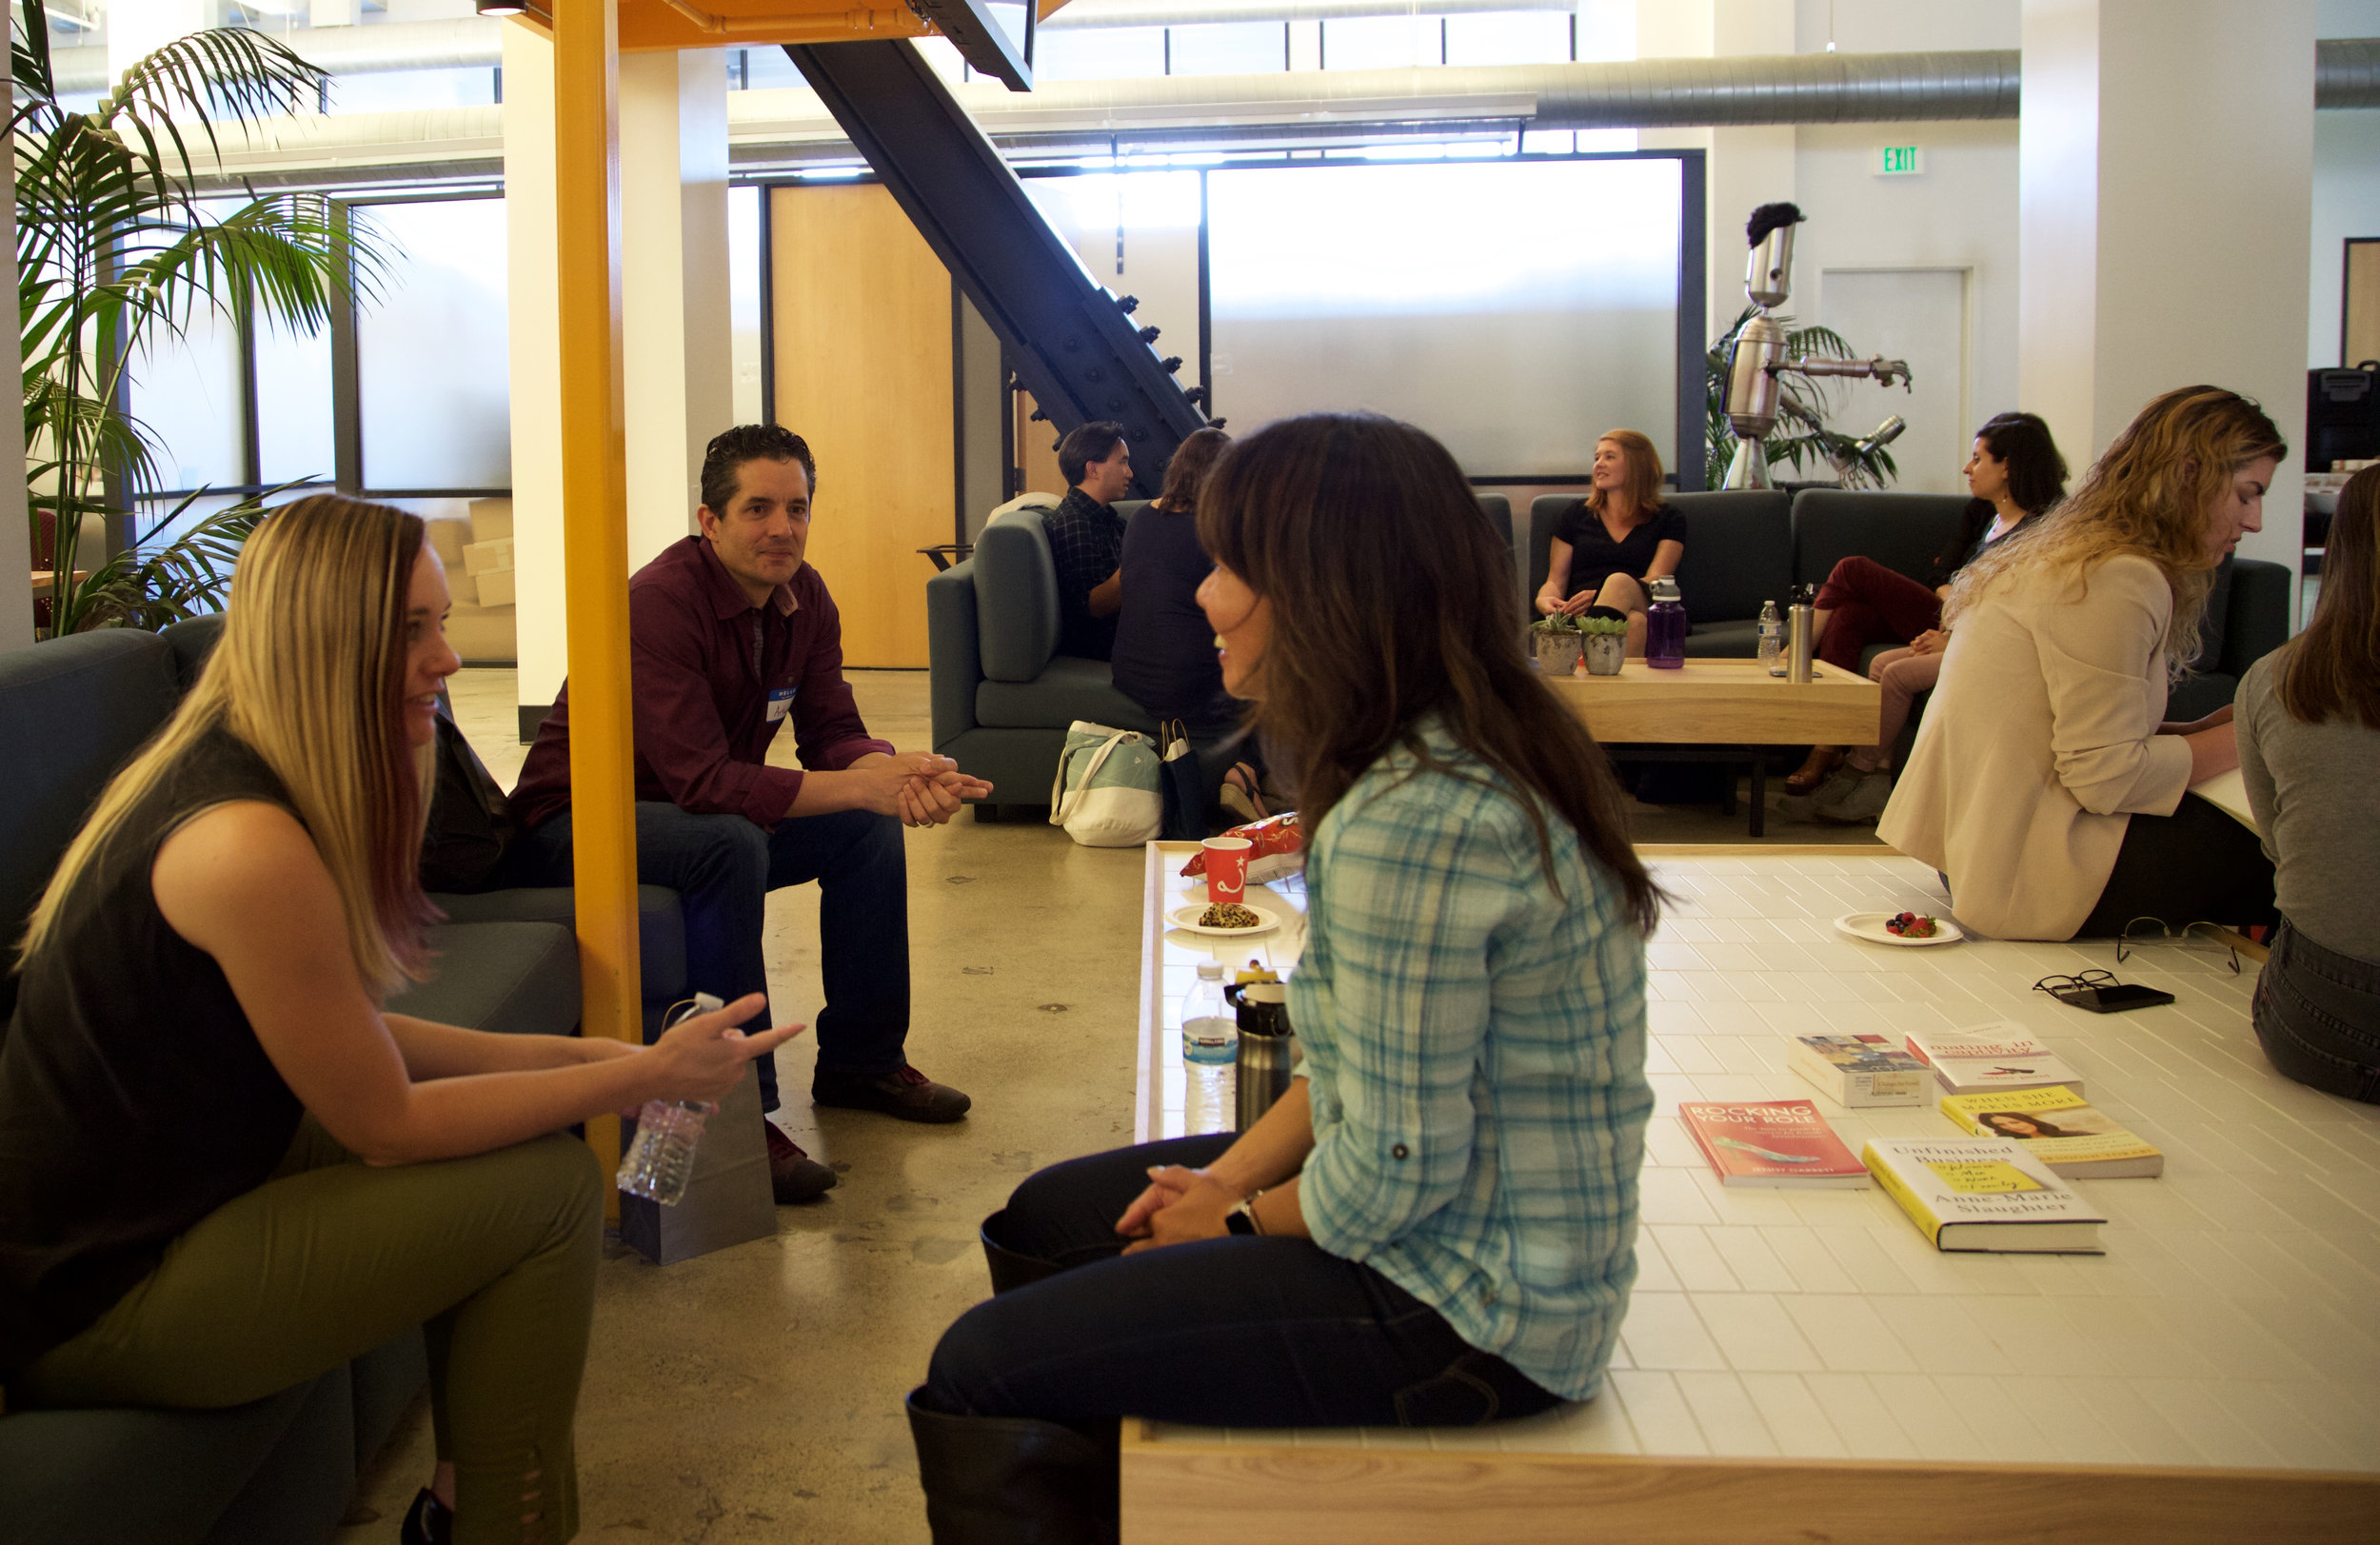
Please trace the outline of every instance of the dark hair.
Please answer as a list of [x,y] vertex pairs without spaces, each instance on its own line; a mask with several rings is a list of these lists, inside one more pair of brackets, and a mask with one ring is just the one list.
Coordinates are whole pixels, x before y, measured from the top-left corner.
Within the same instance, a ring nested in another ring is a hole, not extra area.
[[1296,785],[1301,821],[1311,832],[1367,768],[1399,746],[1431,765],[1419,723],[1430,715],[1516,791],[1536,827],[1551,879],[1550,812],[1573,825],[1583,846],[1624,893],[1623,912],[1647,934],[1656,922],[1658,893],[1629,842],[1616,783],[1594,738],[1529,668],[1512,615],[1512,553],[1489,524],[1452,455],[1420,429],[1373,414],[1316,414],[1276,422],[1225,450],[1200,499],[1198,533],[1207,552],[1274,604],[1264,692],[1251,718]]
[[708,443],[699,477],[703,505],[723,516],[739,492],[741,465],[753,460],[795,461],[803,466],[813,499],[817,488],[817,472],[812,453],[802,437],[776,425],[742,425],[722,432]]
[[1124,437],[1122,425],[1106,421],[1094,421],[1081,426],[1065,434],[1056,449],[1061,475],[1070,487],[1081,484],[1089,465],[1105,462]]
[[1229,435],[1220,428],[1209,426],[1196,430],[1182,440],[1168,463],[1163,486],[1157,503],[1170,513],[1196,514],[1200,490],[1221,452],[1231,442]]
[[[1978,429],[1975,437],[1991,456],[2007,467],[2010,497],[2026,512],[2026,520],[2045,513],[2064,498],[2069,468],[2045,421],[2033,413],[2010,412],[1996,415]],[[1954,540],[1936,559],[1936,566],[1946,580],[1995,519],[1997,511],[1990,500],[1970,499]]]
[[2070,1138],[2094,1136],[2090,1132],[2065,1129],[2035,1113],[2024,1111],[1994,1111],[1980,1113],[1975,1118],[1977,1124],[2004,1136],[2005,1132],[1994,1123],[2002,1119],[2014,1119],[2033,1127],[2039,1138]]
[[2334,716],[2380,730],[2380,465],[2355,473],[2341,491],[2323,559],[2322,584],[2313,615],[2302,633],[2287,644],[2275,667],[2274,684],[2279,701],[2291,717],[2308,723],[2320,723]]

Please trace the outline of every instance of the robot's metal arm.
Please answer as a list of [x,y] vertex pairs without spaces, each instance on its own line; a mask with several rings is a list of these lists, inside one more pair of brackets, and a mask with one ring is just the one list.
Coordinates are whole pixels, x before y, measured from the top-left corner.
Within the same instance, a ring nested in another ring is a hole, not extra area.
[[1912,389],[1910,369],[1906,362],[1873,356],[1864,360],[1843,360],[1803,356],[1791,359],[1771,368],[1794,371],[1811,376],[1852,377],[1873,377],[1879,385],[1888,386],[1897,382],[1907,390]]

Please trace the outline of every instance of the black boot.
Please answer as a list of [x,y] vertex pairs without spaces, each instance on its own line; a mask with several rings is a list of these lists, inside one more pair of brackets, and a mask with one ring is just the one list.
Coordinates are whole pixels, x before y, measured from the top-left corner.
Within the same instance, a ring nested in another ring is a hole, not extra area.
[[979,1229],[995,1297],[1060,1274],[1061,1268],[1043,1259],[1010,1249],[1002,1241],[1005,1217],[1004,1209],[986,1218]]
[[934,1545],[1116,1545],[1119,1528],[1119,1456],[1114,1436],[1101,1442],[1064,1424],[1025,1418],[955,1416],[925,1409],[913,1391],[906,1402]]

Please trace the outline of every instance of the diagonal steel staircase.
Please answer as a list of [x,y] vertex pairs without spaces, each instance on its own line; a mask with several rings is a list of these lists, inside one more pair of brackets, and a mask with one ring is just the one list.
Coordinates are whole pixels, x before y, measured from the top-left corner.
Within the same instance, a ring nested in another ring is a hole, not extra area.
[[785,46],[794,62],[1007,349],[1023,384],[1061,434],[1088,421],[1108,420],[1123,425],[1140,490],[1153,496],[1180,440],[1208,421],[1174,377],[1181,359],[1160,359],[1119,302],[1097,285],[1034,205],[998,152],[913,46],[903,40]]

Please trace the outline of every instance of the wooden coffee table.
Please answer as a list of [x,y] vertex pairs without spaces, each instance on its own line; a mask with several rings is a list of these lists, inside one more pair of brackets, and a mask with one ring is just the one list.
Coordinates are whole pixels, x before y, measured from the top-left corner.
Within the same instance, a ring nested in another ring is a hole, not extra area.
[[1877,683],[1822,662],[1813,662],[1814,680],[1799,684],[1771,675],[1758,661],[1691,659],[1677,669],[1656,669],[1632,657],[1616,677],[1548,676],[1547,684],[1574,710],[1615,761],[1675,760],[1750,763],[1752,770],[1750,835],[1765,834],[1766,747],[1803,744],[1870,745],[1878,740],[1882,695]]

